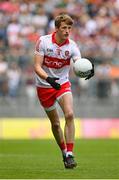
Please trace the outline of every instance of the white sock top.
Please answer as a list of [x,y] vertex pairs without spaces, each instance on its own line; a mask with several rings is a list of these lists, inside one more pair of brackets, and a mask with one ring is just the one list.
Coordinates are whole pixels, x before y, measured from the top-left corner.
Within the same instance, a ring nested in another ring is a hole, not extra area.
[[73,152],[72,151],[68,151],[66,154],[66,157],[70,156],[69,155],[73,156]]

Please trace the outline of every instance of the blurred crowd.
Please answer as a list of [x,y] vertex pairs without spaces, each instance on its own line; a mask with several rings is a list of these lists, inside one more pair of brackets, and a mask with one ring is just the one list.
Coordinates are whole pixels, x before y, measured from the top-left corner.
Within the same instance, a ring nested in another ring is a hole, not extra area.
[[34,48],[36,40],[42,35],[48,34],[54,32],[54,18],[59,14],[63,13],[67,13],[73,17],[74,21],[74,26],[71,34],[71,38],[77,43],[81,51],[82,57],[89,58],[95,65],[96,69],[96,73],[94,78],[90,81],[86,81],[82,79],[78,79],[71,70],[70,77],[72,84],[72,88],[77,94],[81,95],[81,92],[86,92],[89,88],[92,95],[99,97],[107,97],[110,95],[115,96],[119,96],[119,35],[119,0],[6,0],[2,1],[0,1],[0,96],[4,97],[8,96],[12,98],[19,96],[21,92],[26,94],[32,101],[35,95],[33,73],[33,64]]

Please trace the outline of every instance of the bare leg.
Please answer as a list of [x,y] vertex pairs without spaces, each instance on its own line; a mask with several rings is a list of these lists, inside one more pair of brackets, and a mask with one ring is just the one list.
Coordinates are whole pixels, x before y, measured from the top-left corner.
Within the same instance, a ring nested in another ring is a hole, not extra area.
[[68,94],[64,94],[59,100],[59,103],[64,113],[65,119],[65,127],[64,131],[66,143],[67,149],[66,157],[64,161],[65,168],[73,168],[77,166],[77,164],[74,159],[73,152],[74,141],[75,131],[74,121],[73,112],[73,101],[72,94],[70,93],[66,93]]
[[66,123],[65,121],[65,127],[64,132],[66,140],[66,143],[74,143],[75,129],[74,123],[73,110],[73,101],[72,94],[68,93],[69,94],[65,94],[59,99],[59,103],[64,113]]
[[58,145],[60,146],[62,142],[64,142],[63,134],[62,130],[60,126],[60,123],[58,113],[56,109],[50,111],[46,111],[48,117],[49,117],[51,124],[52,131]]

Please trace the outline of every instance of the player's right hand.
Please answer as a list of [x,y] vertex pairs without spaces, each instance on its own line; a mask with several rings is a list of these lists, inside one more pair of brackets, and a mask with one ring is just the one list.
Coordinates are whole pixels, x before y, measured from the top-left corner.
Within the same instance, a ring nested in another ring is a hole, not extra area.
[[59,78],[53,77],[47,77],[46,80],[54,89],[59,90],[61,88],[60,84],[55,81],[60,79]]

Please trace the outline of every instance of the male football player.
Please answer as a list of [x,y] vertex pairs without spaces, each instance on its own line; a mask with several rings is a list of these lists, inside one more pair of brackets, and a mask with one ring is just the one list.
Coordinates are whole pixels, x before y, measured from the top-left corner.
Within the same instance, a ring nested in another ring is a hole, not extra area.
[[[36,44],[34,63],[35,74],[37,91],[38,97],[42,106],[43,106],[46,113],[51,123],[52,131],[57,143],[60,148],[62,152],[63,159],[65,168],[73,168],[77,166],[77,164],[74,159],[73,149],[74,147],[74,141],[75,131],[74,120],[73,105],[73,101],[71,89],[71,85],[69,81],[69,73],[71,58],[74,60],[78,57],[81,57],[80,50],[76,44],[73,40],[69,39],[69,35],[71,31],[73,23],[73,19],[67,14],[63,14],[55,17],[55,32],[51,34],[40,37]],[[64,134],[60,126],[60,119],[57,110],[56,106],[56,102],[59,104],[64,114],[65,121]],[[90,75],[86,78],[88,79],[91,78],[94,74],[93,70]]]

